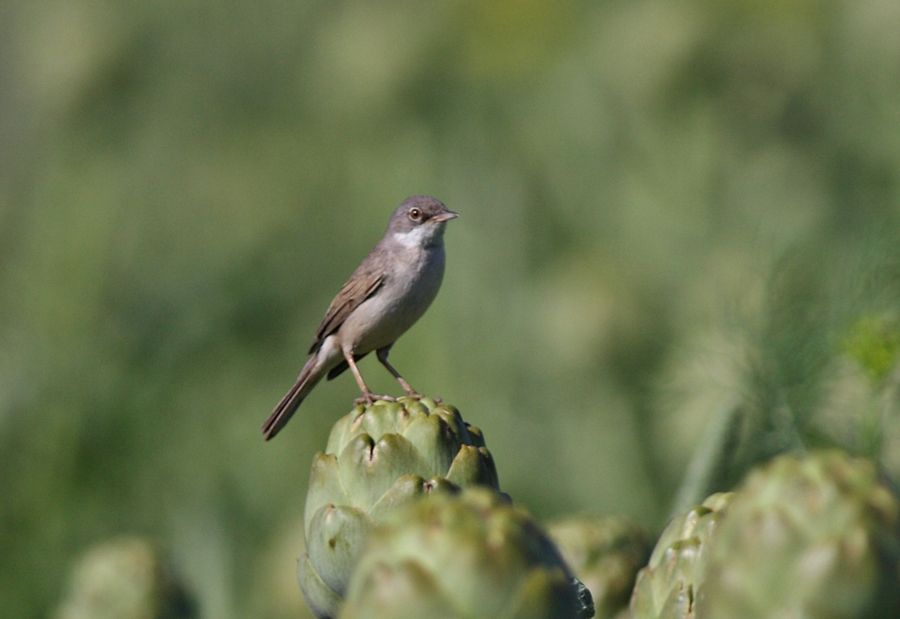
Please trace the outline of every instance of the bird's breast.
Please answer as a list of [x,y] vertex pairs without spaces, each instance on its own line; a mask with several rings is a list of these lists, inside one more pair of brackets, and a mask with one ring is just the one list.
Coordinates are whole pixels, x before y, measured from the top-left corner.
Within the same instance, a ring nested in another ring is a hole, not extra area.
[[405,248],[390,259],[384,284],[375,294],[363,303],[349,316],[340,330],[344,339],[350,340],[356,353],[361,354],[391,344],[413,325],[425,312],[436,296],[443,278],[445,259],[443,247],[428,248]]

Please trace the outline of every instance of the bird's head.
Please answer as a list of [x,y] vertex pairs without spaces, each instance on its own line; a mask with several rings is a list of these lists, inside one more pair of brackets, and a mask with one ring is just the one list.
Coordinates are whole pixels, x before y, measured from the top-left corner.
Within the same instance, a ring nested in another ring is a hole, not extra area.
[[448,209],[440,200],[429,196],[418,195],[407,198],[393,212],[388,229],[389,234],[397,241],[409,247],[426,247],[436,245],[441,243],[446,222],[457,217],[457,213]]

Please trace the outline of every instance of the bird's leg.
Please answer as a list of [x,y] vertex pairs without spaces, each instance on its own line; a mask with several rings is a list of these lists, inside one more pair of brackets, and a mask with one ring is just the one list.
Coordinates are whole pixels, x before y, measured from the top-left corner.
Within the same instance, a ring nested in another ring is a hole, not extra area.
[[358,368],[350,350],[343,348],[342,353],[352,372],[359,388],[363,395],[355,400],[355,404],[372,404],[377,400],[395,401],[395,398],[389,396],[374,394],[367,386]]
[[414,390],[411,386],[393,366],[388,360],[388,356],[391,346],[391,345],[378,349],[376,354],[378,359],[399,383],[409,397],[419,399],[422,397],[419,393]]

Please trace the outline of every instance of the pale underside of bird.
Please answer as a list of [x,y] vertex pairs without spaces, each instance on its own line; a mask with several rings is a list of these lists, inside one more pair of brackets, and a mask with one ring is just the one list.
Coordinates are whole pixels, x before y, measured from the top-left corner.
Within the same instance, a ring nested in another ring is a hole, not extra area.
[[393,213],[384,236],[346,281],[330,305],[317,331],[307,359],[294,384],[277,405],[262,427],[265,439],[269,440],[279,432],[318,382],[324,377],[330,380],[350,369],[362,394],[360,401],[370,403],[377,399],[394,399],[389,396],[376,395],[367,387],[356,362],[374,350],[379,360],[396,379],[408,396],[419,397],[417,393],[387,359],[391,347],[423,314],[437,295],[443,276],[445,261],[443,238],[446,222],[458,216],[438,200],[429,196],[412,196],[404,201]]

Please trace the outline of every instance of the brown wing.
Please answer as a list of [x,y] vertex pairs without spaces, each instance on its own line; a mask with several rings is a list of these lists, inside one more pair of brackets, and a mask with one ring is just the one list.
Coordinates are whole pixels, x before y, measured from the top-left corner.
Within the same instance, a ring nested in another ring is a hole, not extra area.
[[310,354],[318,350],[325,338],[335,332],[343,323],[352,311],[356,309],[360,304],[370,297],[383,285],[385,277],[383,269],[377,268],[364,262],[350,277],[333,300],[316,332],[316,338],[309,351]]

